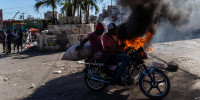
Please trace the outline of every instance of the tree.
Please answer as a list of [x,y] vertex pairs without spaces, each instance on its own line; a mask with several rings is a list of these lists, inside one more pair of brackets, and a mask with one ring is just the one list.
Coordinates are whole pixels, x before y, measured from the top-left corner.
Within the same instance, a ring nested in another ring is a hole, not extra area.
[[56,10],[58,3],[59,5],[61,0],[34,0],[37,2],[34,7],[36,8],[36,11],[39,11],[39,8],[42,7],[46,6],[47,7],[51,7],[53,11],[53,20],[52,18],[54,25],[55,23],[55,14],[54,16],[55,8]]
[[91,15],[90,18],[91,23],[92,22],[97,21],[97,16]]
[[79,15],[80,19],[80,25],[81,23],[82,19],[81,21],[82,17],[82,9],[84,9],[84,0],[73,0],[74,12],[74,14],[76,10],[79,9],[79,12],[78,12],[80,16]]
[[65,13],[66,14],[67,24],[68,22],[68,16],[67,12],[68,14],[68,9],[72,4],[72,0],[65,0],[65,2],[60,4],[64,7],[61,8],[61,12],[64,14]]
[[98,13],[99,11],[98,5],[96,3],[99,1],[104,1],[102,0],[84,0],[84,9],[86,18],[86,22],[88,25],[89,21],[89,14],[90,8],[92,11],[95,7],[95,13]]

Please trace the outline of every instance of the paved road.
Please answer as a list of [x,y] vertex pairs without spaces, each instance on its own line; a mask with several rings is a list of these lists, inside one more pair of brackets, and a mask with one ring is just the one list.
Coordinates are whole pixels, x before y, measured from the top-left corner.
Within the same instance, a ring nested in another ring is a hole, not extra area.
[[[59,53],[40,53],[34,50],[24,51],[21,55],[17,54],[14,54],[10,55],[0,54],[0,100],[14,100],[21,97],[28,95],[29,95],[35,90],[30,88],[32,85],[33,84],[37,87],[43,84],[44,84],[46,78],[48,74],[52,67],[51,66],[53,65],[54,61],[58,60],[61,54]],[[5,82],[5,78],[8,78],[7,82],[6,80]],[[0,49],[1,50],[2,50],[1,46]]]

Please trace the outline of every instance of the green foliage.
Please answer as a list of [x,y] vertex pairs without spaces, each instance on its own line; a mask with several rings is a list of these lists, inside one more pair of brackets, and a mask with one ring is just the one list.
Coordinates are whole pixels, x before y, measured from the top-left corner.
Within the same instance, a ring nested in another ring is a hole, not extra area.
[[97,16],[91,15],[90,18],[91,23],[92,22],[97,21]]
[[[55,10],[56,9],[58,4],[61,4],[59,3],[63,0],[34,0],[37,2],[34,7],[35,7],[36,11],[39,11],[39,8],[44,7],[51,7],[53,11],[54,12]],[[54,14],[53,12],[53,20],[52,18],[54,25],[55,23],[55,21]]]
[[29,20],[25,20],[24,23],[25,23],[24,27],[25,29],[34,28],[38,28],[38,26],[41,27],[42,23],[42,22],[38,20],[39,21]]

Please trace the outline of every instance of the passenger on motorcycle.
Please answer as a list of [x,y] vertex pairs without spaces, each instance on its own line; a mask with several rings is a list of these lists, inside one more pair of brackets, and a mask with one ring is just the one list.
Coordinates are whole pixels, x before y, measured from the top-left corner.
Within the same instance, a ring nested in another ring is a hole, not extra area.
[[104,28],[103,24],[99,23],[98,24],[96,27],[96,31],[92,33],[91,33],[81,42],[79,46],[76,47],[76,50],[80,50],[84,45],[86,42],[90,41],[93,53],[94,55],[95,52],[102,51],[103,50],[103,46],[101,40],[101,36],[103,33],[105,28]]
[[108,32],[103,35],[103,42],[104,50],[105,54],[104,65],[115,64],[116,64],[120,63],[118,69],[117,68],[117,73],[120,78],[122,83],[124,83],[125,79],[125,71],[126,67],[130,62],[130,57],[126,55],[122,54],[124,53],[124,50],[119,46],[117,36],[116,38],[117,27],[114,23],[110,23],[107,27],[108,28]]

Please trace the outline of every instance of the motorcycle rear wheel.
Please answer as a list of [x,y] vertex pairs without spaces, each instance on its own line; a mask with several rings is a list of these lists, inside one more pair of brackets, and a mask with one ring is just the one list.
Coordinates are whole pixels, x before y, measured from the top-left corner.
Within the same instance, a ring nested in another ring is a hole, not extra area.
[[104,90],[107,86],[107,84],[99,81],[94,80],[90,78],[92,76],[90,75],[95,75],[100,76],[98,70],[100,69],[97,67],[93,67],[88,69],[87,70],[85,74],[85,81],[88,88],[94,91],[100,91]]

